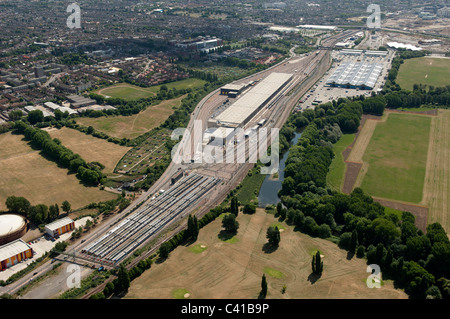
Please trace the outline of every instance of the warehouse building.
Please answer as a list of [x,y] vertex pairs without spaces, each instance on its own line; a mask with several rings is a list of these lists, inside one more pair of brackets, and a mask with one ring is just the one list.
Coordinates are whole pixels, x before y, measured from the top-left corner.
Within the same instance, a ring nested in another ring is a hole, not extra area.
[[239,98],[239,99],[215,118],[215,126],[222,126],[234,128],[243,126],[254,116],[292,79],[293,74],[279,73],[272,73],[264,79]]
[[0,247],[0,271],[3,271],[10,267],[19,263],[25,260],[33,257],[33,251],[31,247],[21,239],[18,239],[14,241]]
[[70,103],[72,108],[79,108],[81,107],[93,105],[97,103],[95,100],[78,95],[71,95],[66,97],[68,99]]
[[365,89],[373,89],[381,73],[383,68],[381,64],[376,63],[356,62],[348,61],[341,64],[326,82],[326,85],[334,87],[352,88]]
[[221,86],[220,93],[222,95],[227,95],[231,97],[235,97],[244,91],[245,85],[241,84],[228,84],[222,87]]
[[53,222],[45,226],[45,233],[52,237],[57,237],[75,228],[75,225],[73,220],[67,217],[60,219]]

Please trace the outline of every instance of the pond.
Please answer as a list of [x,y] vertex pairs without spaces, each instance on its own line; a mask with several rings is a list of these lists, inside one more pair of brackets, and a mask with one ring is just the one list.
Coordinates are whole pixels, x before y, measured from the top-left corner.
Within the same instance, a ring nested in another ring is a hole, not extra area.
[[[289,153],[289,149],[283,156],[279,164],[278,178],[274,178],[274,175],[267,175],[260,189],[258,197],[258,206],[263,208],[269,205],[275,205],[281,200],[278,196],[279,191],[282,187],[282,183],[284,179],[284,175],[285,163]],[[302,134],[301,132],[298,133],[296,132],[294,137],[291,141],[291,145],[295,145]]]

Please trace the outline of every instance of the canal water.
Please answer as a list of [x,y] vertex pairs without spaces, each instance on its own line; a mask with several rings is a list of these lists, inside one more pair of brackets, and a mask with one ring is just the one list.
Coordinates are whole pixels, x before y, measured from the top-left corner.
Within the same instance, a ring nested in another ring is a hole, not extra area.
[[[275,205],[281,200],[278,196],[279,191],[282,187],[282,183],[284,179],[284,175],[285,163],[289,154],[289,149],[283,156],[280,161],[279,165],[278,178],[274,180],[273,175],[267,175],[260,189],[258,197],[258,207],[265,207],[268,205]],[[296,132],[294,137],[291,141],[291,145],[295,145],[302,134],[301,132],[298,133]]]

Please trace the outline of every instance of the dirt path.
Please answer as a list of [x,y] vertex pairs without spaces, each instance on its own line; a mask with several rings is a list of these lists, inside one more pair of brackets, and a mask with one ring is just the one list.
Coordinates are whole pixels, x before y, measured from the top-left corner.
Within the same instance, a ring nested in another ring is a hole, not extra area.
[[360,126],[355,135],[355,139],[352,144],[347,147],[342,153],[346,164],[346,168],[342,192],[349,195],[355,186],[361,183],[362,178],[360,175],[360,171],[367,172],[368,167],[367,163],[364,163],[362,158],[369,143],[378,122],[384,121],[386,117],[367,115],[362,115]]

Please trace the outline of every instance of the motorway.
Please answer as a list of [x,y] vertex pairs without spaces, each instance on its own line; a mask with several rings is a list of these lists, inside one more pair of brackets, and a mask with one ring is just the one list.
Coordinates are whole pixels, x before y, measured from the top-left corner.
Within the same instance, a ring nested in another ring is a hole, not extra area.
[[[205,164],[179,163],[172,161],[164,173],[147,192],[143,194],[121,213],[96,226],[95,231],[71,245],[67,250],[67,254],[76,254],[78,258],[84,255],[79,253],[93,245],[126,220],[127,216],[151,205],[152,199],[161,189],[168,191],[171,177],[180,169],[206,177],[210,177],[221,182],[216,184],[202,200],[194,202],[187,210],[181,212],[183,217],[194,210],[199,219],[210,210],[224,200],[229,191],[235,188],[244,178],[249,170],[253,167],[252,163],[236,163],[232,164],[222,163]],[[272,72],[289,73],[295,75],[290,83],[276,96],[246,126],[250,127],[263,118],[268,119],[265,128],[281,128],[300,99],[314,83],[319,80],[331,65],[330,50],[318,50],[307,55],[297,56],[293,53],[295,47],[290,50],[292,56],[272,67],[235,82],[238,83],[245,83],[263,78]],[[215,90],[206,96],[197,106],[192,114],[187,129],[192,131],[196,120],[201,121],[203,130],[205,129],[209,118],[222,103],[226,100],[227,96],[221,96],[219,90]],[[177,219],[171,219],[150,236],[146,235],[127,251],[128,256],[133,250],[141,247],[181,220]],[[34,276],[30,273],[14,283],[5,287],[0,287],[0,295],[4,293],[13,294],[29,282]],[[321,46],[331,48],[343,38],[348,37],[353,31],[347,31],[345,35],[340,34],[322,39]],[[160,243],[171,238],[167,235],[163,240],[159,240],[152,249],[135,260],[130,266],[134,265],[137,261],[156,251]],[[32,273],[37,272],[37,276],[45,273],[53,268],[51,262],[47,262]],[[88,262],[84,259],[78,260],[78,264],[105,265],[104,260],[96,261],[88,257]],[[174,234],[185,227],[185,222],[170,232],[170,236]],[[187,139],[185,134],[180,144],[184,150],[187,145]],[[195,148],[191,147],[192,152],[195,152]],[[126,257],[124,253],[120,260]]]

